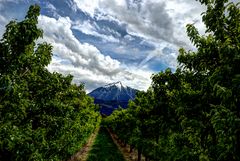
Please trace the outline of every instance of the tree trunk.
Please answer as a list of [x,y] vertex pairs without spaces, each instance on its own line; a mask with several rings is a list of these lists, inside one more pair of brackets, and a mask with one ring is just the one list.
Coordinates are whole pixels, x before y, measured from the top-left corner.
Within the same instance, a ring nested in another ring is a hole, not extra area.
[[[239,154],[240,153],[240,131],[238,130],[236,134],[236,153],[235,154]],[[239,160],[240,159],[239,155],[237,156],[239,157],[235,160]]]
[[145,161],[149,161],[149,158],[147,157],[145,157]]
[[138,148],[138,161],[141,161],[142,152],[142,148]]
[[134,146],[130,145],[130,153],[134,152],[133,151]]

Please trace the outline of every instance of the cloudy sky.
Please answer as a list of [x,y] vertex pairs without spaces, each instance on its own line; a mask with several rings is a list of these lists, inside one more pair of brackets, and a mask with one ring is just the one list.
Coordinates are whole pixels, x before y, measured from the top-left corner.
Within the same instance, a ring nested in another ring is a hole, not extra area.
[[151,82],[151,75],[169,67],[174,71],[177,66],[177,61],[178,49],[182,47],[189,49],[193,48],[186,35],[186,24],[190,23],[194,23],[201,33],[204,33],[204,25],[202,24],[200,15],[205,9],[200,3],[194,0],[94,0],[0,0],[0,37],[4,33],[5,25],[12,19],[22,20],[31,4],[39,4],[41,7],[41,14],[39,17],[39,27],[43,29],[44,33],[44,37],[42,41],[47,41],[53,45],[53,58],[51,64],[47,67],[51,72],[56,71],[65,74],[70,74],[74,75],[74,83],[84,83],[87,91],[90,91],[95,88],[110,83],[120,81],[124,84],[137,89],[146,90],[149,86]]

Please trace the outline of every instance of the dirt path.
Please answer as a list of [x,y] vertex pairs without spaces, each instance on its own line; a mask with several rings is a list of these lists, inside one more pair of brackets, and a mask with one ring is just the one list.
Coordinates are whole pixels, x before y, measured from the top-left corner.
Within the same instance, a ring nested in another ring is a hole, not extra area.
[[[109,157],[109,154],[114,153],[110,150],[104,150],[104,147],[106,148],[106,146],[107,142],[111,142],[108,140],[100,140],[96,137],[103,134],[99,134],[99,129],[97,129],[90,137],[87,143],[81,150],[71,157],[72,158],[67,161],[81,161],[96,160],[97,157],[98,158],[97,160],[99,161],[103,159],[104,157],[104,161],[106,159],[110,161],[107,157]],[[118,143],[115,135],[109,131],[108,132],[112,140],[117,147],[117,148],[123,156],[126,161],[137,161],[137,152],[138,151],[134,150],[130,153],[130,149],[129,145],[125,146],[125,147]],[[98,157],[103,154],[97,154],[97,153],[101,152],[102,153],[104,151],[108,151],[111,152],[106,155],[105,153],[104,155],[106,156],[102,156],[102,159]],[[142,155],[142,161],[146,160],[145,159]],[[94,158],[92,158],[94,154],[96,156],[94,160]],[[115,156],[115,160],[117,158],[121,160],[120,158]],[[99,147],[100,144],[103,145],[103,147]],[[96,143],[96,141],[99,142],[97,145],[95,145]],[[114,149],[112,146],[110,149]],[[94,153],[91,151],[95,151],[95,152]],[[98,150],[96,151],[97,150],[95,149],[100,149]],[[98,151],[100,152],[96,152]],[[112,161],[114,161],[113,159]],[[103,136],[100,136],[101,137]]]
[[90,151],[88,155],[88,157],[87,161],[126,161],[124,158],[123,154],[119,150],[117,146],[113,141],[109,133],[105,127],[101,127],[98,134]]
[[[110,134],[114,142],[117,146],[119,150],[120,150],[124,157],[126,161],[137,161],[137,157],[138,155],[136,150],[133,150],[130,154],[130,146],[128,145],[124,147],[125,146],[120,145],[120,143],[118,143],[116,137],[117,139],[116,135],[115,135],[108,130],[108,131]],[[145,158],[143,155],[141,160],[144,161],[145,159]]]
[[99,131],[99,127],[90,137],[86,145],[84,147],[83,146],[81,150],[71,157],[72,158],[67,161],[86,161],[88,156],[89,151],[90,151],[92,146]]

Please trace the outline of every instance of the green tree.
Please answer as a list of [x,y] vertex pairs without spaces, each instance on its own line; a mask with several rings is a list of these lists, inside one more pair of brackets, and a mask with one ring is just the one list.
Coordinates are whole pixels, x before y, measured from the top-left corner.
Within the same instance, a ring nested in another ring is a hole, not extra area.
[[203,125],[201,135],[206,135],[199,138],[200,142],[202,142],[200,148],[205,151],[201,156],[208,160],[239,160],[240,146],[240,134],[239,129],[240,113],[239,92],[238,88],[240,83],[239,78],[239,69],[238,65],[240,62],[239,56],[240,52],[240,14],[239,3],[235,4],[226,0],[213,0],[215,1],[200,0],[201,3],[207,5],[207,10],[203,15],[203,21],[207,28],[205,36],[201,36],[193,25],[187,25],[187,32],[191,40],[197,48],[196,52],[181,50],[178,59],[185,71],[191,71],[190,73],[195,76],[202,77],[202,80],[198,82],[198,89],[200,93],[201,106],[200,112],[206,116],[202,118]]
[[[228,2],[228,0],[198,0],[203,4],[207,6],[207,10],[203,14],[202,19],[206,26],[206,35],[200,35],[195,27],[191,24],[187,25],[187,33],[190,39],[197,49],[196,51],[187,51],[180,49],[178,58],[179,66],[174,74],[168,68],[166,71],[155,74],[152,78],[152,84],[148,91],[139,94],[133,102],[129,104],[129,107],[124,114],[131,113],[136,123],[133,132],[134,136],[128,135],[131,138],[136,138],[137,142],[132,142],[136,147],[141,146],[145,155],[153,160],[164,161],[172,160],[177,161],[189,161],[193,160],[206,161],[236,161],[240,160],[240,84],[240,72],[239,68],[240,60],[240,12],[239,3]],[[115,124],[110,127],[117,127],[119,124]],[[117,118],[121,115],[117,114],[113,117]],[[147,135],[149,130],[151,131],[151,135]],[[119,132],[118,128],[114,129]]]
[[84,144],[86,140],[100,122],[100,118],[92,99],[86,95],[83,85],[77,86],[71,84],[73,76],[67,76],[57,73],[50,73],[45,67],[50,63],[52,55],[52,46],[45,42],[41,44],[36,44],[35,41],[43,35],[43,31],[37,27],[38,19],[40,12],[40,7],[36,5],[30,7],[24,20],[20,22],[12,21],[6,26],[6,30],[0,42],[0,160],[64,160],[72,155]]

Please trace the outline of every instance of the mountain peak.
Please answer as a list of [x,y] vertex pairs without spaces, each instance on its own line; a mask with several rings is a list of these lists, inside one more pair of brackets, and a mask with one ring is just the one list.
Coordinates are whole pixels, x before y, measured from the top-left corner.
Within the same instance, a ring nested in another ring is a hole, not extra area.
[[138,90],[125,86],[119,81],[117,82],[111,83],[104,86],[98,88],[89,93],[88,95],[94,98],[94,101],[95,103],[100,105],[100,112],[103,114],[109,115],[113,112],[112,111],[116,109],[120,106],[124,108],[126,108],[128,104],[128,101],[134,99],[136,94]]
[[104,86],[104,88],[114,87],[114,86],[121,90],[122,88],[126,88],[128,86],[124,86],[121,82],[122,81],[118,81],[118,82],[111,83]]
[[137,91],[136,89],[131,88],[127,86],[125,86],[119,81],[117,82],[111,83],[106,85],[102,87],[100,87],[96,89],[88,94],[96,99],[107,100],[121,100],[119,101],[132,99],[134,98]]

